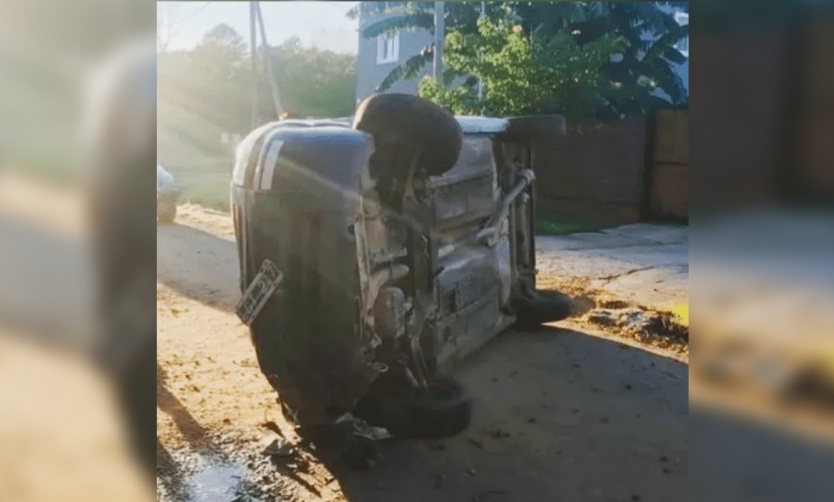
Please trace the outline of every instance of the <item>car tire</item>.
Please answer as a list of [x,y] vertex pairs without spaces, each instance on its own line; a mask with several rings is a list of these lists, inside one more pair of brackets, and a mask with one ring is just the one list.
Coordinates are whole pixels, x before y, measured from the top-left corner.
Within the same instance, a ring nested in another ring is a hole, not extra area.
[[439,439],[457,435],[468,427],[471,421],[472,409],[472,399],[459,382],[448,376],[434,378],[429,384],[429,389],[417,391],[403,380],[383,382],[384,390],[376,389],[357,409],[357,415],[372,425],[386,428],[393,436],[402,439]]
[[570,296],[558,291],[548,290],[537,290],[532,293],[520,295],[511,302],[513,310],[517,317],[516,327],[523,330],[534,330],[543,324],[562,320],[570,316],[573,312],[573,302]]
[[341,456],[344,463],[348,468],[354,471],[363,472],[369,470],[374,464],[378,458],[378,453],[372,442],[364,438],[354,437],[347,440],[341,451]]
[[452,113],[438,105],[417,96],[393,93],[375,95],[367,99],[360,104],[355,115],[352,127],[371,134],[374,138],[377,152],[386,155],[395,151],[407,151],[413,155],[419,155],[421,168],[430,176],[439,176],[451,169],[455,164],[462,149],[463,135],[460,125]]

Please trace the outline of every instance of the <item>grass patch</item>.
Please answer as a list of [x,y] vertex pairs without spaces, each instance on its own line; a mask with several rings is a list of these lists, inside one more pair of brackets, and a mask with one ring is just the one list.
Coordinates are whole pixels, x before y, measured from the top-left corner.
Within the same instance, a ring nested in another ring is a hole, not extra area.
[[180,198],[181,203],[192,203],[222,211],[229,211],[229,186],[233,161],[229,159],[208,158],[197,161],[162,163],[171,172],[182,191]]
[[557,236],[586,232],[594,232],[606,227],[604,225],[568,219],[538,219],[536,226],[537,235]]

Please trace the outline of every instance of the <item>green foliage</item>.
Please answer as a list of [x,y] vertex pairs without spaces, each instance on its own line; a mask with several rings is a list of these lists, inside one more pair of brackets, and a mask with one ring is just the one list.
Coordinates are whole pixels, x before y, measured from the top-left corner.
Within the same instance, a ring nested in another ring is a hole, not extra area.
[[[530,36],[507,16],[499,19],[484,19],[478,22],[478,32],[469,35],[453,28],[446,36],[446,62],[448,71],[454,75],[465,75],[473,77],[462,85],[446,85],[431,79],[425,79],[420,86],[420,95],[449,107],[457,113],[480,113],[503,116],[537,113],[563,113],[571,124],[593,118],[611,84],[601,70],[613,54],[623,50],[625,40],[608,34],[580,46],[570,34],[559,32],[548,34],[539,29]],[[484,98],[477,97],[476,79],[482,79],[485,89]]]
[[[186,146],[184,150],[197,150],[204,156],[214,156],[227,153],[228,148],[220,143],[222,133],[246,133],[251,129],[252,85],[251,59],[243,38],[228,25],[220,24],[208,32],[200,43],[191,51],[163,52],[158,54],[158,119],[161,143],[170,142]],[[302,47],[298,39],[291,39],[269,51],[283,107],[301,116],[343,116],[352,113],[355,97],[355,56]],[[259,109],[262,113],[255,122],[262,123],[277,118],[271,101],[268,77],[262,70],[258,76]],[[264,68],[263,61],[259,61],[259,68]]]
[[[589,52],[603,50],[616,40],[622,45],[618,60],[603,62],[602,75],[611,83],[604,89],[599,89],[597,78],[588,79],[588,73],[578,77],[592,86],[583,92],[573,91],[586,104],[596,88],[600,91],[596,115],[601,118],[650,113],[657,106],[667,107],[669,103],[655,95],[657,89],[663,90],[677,106],[687,102],[684,86],[672,65],[686,60],[674,46],[688,34],[688,27],[678,25],[671,14],[665,12],[659,2],[630,2],[620,1],[598,2],[543,2],[486,2],[485,16],[493,20],[509,18],[522,27],[524,34],[545,39],[539,46],[550,45],[556,52],[563,51],[576,54],[578,48],[585,49],[590,43]],[[364,25],[361,34],[366,37],[399,29],[420,28],[432,32],[433,2],[363,2],[350,15],[372,16],[385,12],[398,13]],[[446,2],[445,18],[447,31],[465,36],[483,37],[478,21],[481,14],[481,2]],[[414,57],[392,70],[376,90],[383,92],[400,79],[414,77],[432,61],[434,46],[428,46],[420,57]],[[424,92],[451,102],[472,103],[472,98],[431,83],[424,83]],[[568,92],[563,92],[555,101],[573,96]],[[682,2],[671,2],[680,7]]]
[[336,117],[349,115],[353,113],[355,96],[355,57],[311,48],[302,48],[298,38],[291,38],[279,46],[271,48],[269,53],[276,76],[283,108],[294,112],[301,116]]
[[[222,144],[223,134],[236,133],[243,136],[251,130],[252,90],[253,86],[250,54],[243,38],[227,25],[221,24],[210,30],[194,49],[187,51],[161,52],[157,56],[157,147],[159,160],[171,169],[186,189],[185,198],[213,205],[223,205],[228,197],[228,176],[233,157],[234,144]],[[298,39],[291,39],[268,50],[275,73],[283,109],[305,117],[332,117],[350,115],[354,109],[355,91],[355,56],[302,47]],[[263,62],[259,60],[257,125],[277,119]]]
[[[600,110],[599,117],[608,118],[623,115],[645,115],[660,107],[666,107],[670,104],[654,94],[658,88],[670,96],[673,104],[681,105],[687,102],[684,84],[673,68],[672,63],[683,63],[686,59],[674,45],[688,35],[688,26],[679,26],[673,16],[662,11],[655,2],[617,2],[605,4],[606,14],[578,28],[586,33],[582,37],[589,38],[600,32],[612,33],[625,37],[628,42],[620,60],[609,62],[606,66],[606,74],[617,86],[606,97],[607,104]],[[655,34],[651,37],[645,37],[646,34]]]
[[604,225],[567,218],[559,219],[539,219],[536,223],[536,231],[537,235],[545,235],[554,236],[567,235],[575,233],[579,233],[596,232],[606,227]]

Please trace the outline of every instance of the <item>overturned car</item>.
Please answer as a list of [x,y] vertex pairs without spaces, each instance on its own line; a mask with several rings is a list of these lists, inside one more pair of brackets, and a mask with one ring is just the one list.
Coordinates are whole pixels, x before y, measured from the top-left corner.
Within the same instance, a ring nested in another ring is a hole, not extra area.
[[512,118],[455,117],[436,105],[410,95],[385,94],[372,97],[361,105],[352,121],[284,121],[267,124],[248,135],[238,148],[231,184],[231,201],[240,265],[241,298],[237,313],[249,327],[261,370],[279,394],[283,412],[304,434],[318,432],[354,416],[401,437],[434,438],[457,434],[469,424],[472,402],[463,388],[448,373],[453,364],[511,326],[530,327],[568,317],[572,306],[569,296],[535,289],[535,188],[528,143],[534,140],[554,140],[565,133],[564,119],[558,116]]

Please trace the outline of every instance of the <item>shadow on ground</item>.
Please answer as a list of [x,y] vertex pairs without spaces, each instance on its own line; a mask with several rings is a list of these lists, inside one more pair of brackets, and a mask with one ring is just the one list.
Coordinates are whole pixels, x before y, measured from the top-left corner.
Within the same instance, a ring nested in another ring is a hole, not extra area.
[[232,310],[239,298],[239,267],[235,242],[193,227],[175,224],[159,227],[157,233],[157,280],[182,295],[224,310]]
[[349,472],[337,459],[323,459],[338,480],[348,500],[355,502],[440,500],[444,501],[649,500],[678,500],[687,493],[687,449],[688,367],[678,362],[575,331],[547,328],[532,333],[508,332],[484,348],[459,368],[457,373],[474,397],[473,424],[461,435],[447,440],[394,442],[381,446],[382,457],[368,473]]
[[[380,445],[381,456],[371,471],[360,473],[348,470],[336,454],[321,452],[315,454],[335,478],[346,498],[352,502],[437,500],[441,501],[654,500],[679,500],[687,491],[687,452],[688,367],[674,360],[585,333],[564,329],[544,328],[534,332],[511,331],[497,338],[462,364],[456,372],[474,398],[473,422],[467,431],[453,438],[439,441],[396,441]],[[238,297],[238,268],[234,242],[187,226],[160,227],[158,235],[158,280],[184,296],[230,311]],[[318,500],[325,481],[306,475],[302,463],[293,469],[280,462],[270,466],[275,484],[292,477],[299,489],[285,500]],[[246,445],[248,460],[257,463],[259,476],[265,461],[257,444]],[[160,407],[176,414],[176,407],[163,387]]]
[[171,391],[167,387],[168,384],[165,370],[157,363],[156,370],[156,392],[157,398],[156,403],[158,408],[163,412],[171,416],[178,429],[189,445],[196,449],[200,448],[207,436],[207,432],[203,426],[198,422],[193,417],[187,409]]

